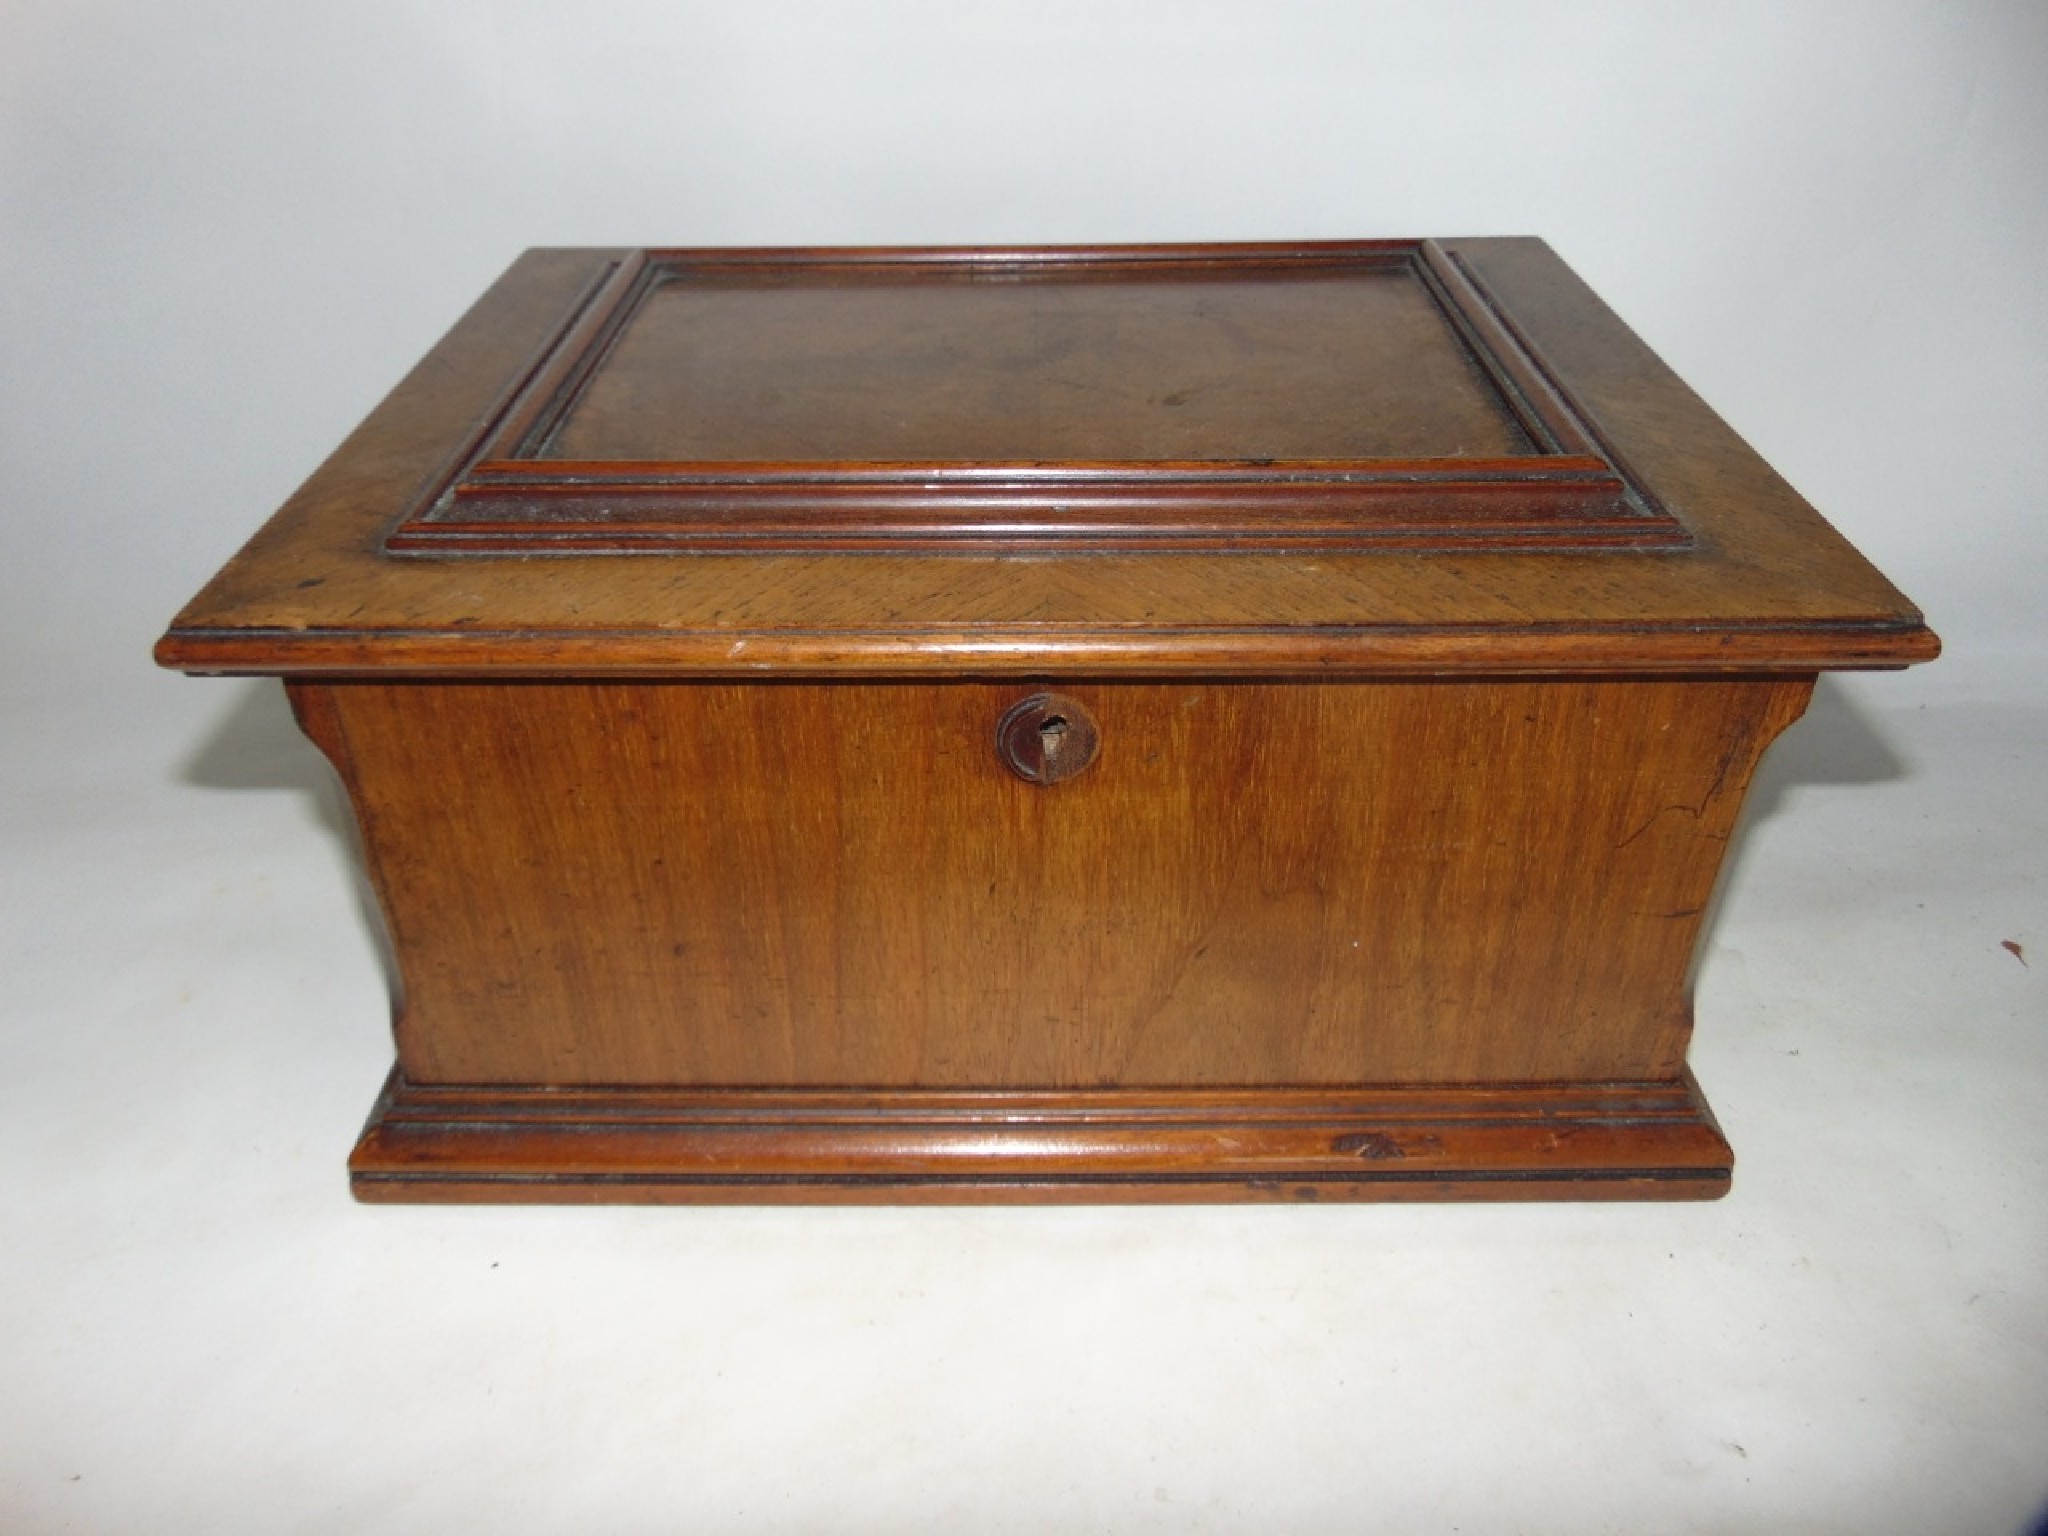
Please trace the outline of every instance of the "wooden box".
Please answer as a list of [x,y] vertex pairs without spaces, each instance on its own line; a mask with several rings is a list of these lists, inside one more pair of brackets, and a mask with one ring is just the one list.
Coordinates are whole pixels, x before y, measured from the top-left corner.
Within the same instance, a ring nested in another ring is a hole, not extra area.
[[352,798],[393,955],[397,1065],[350,1163],[358,1195],[383,1200],[775,1200],[1704,1197],[1726,1190],[1732,1158],[1686,1068],[1693,959],[1726,844],[1760,753],[1802,710],[1818,669],[1896,667],[1937,653],[1916,610],[1724,426],[1537,240],[1006,250],[547,250],[526,254],[172,625],[158,659],[191,672],[277,674]]

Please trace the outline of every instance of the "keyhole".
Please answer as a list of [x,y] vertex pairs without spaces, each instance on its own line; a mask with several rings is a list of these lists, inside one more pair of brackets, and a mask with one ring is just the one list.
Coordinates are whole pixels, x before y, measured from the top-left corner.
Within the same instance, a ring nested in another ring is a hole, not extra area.
[[1005,764],[1020,777],[1043,786],[1062,782],[1087,768],[1096,755],[1100,739],[1095,722],[1088,710],[1070,696],[1040,693],[1016,702],[997,723],[997,749]]

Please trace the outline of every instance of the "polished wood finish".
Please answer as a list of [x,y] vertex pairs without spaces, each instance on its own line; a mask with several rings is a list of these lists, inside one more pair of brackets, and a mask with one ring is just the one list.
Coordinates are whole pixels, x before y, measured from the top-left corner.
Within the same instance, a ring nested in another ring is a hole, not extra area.
[[622,259],[578,299],[463,464],[386,538],[388,550],[541,552],[662,549],[1056,549],[1647,548],[1688,543],[1685,529],[1624,473],[1458,260],[1428,241],[1360,246],[1083,252],[671,253]]
[[1024,782],[998,756],[997,726],[1020,690],[999,684],[295,684],[302,716],[349,782],[390,931],[406,1005],[398,1029],[399,1063],[409,1082],[940,1088],[1595,1082],[1673,1078],[1691,1026],[1685,971],[1743,790],[1760,751],[1804,706],[1810,679],[1641,682],[1065,684],[1100,724],[1099,760],[1052,787]]
[[232,563],[181,613],[157,651],[164,664],[189,670],[286,674],[864,675],[1156,675],[1162,672],[1263,675],[1885,667],[1929,659],[1939,648],[1916,610],[1651,354],[1538,240],[1442,241],[1587,416],[1617,459],[1690,534],[1686,547],[1642,550],[1446,550],[1421,559],[1378,549],[1149,554],[1132,551],[1027,559],[985,551],[813,550],[680,558],[668,551],[541,559],[392,558],[385,540],[457,470],[518,394],[577,302],[633,252],[544,250],[524,256]]
[[1020,778],[999,747],[1017,690],[998,684],[293,684],[301,719],[343,773],[358,808],[400,975],[399,1073],[351,1166],[371,1198],[546,1197],[1062,1198],[1695,1196],[1725,1188],[1730,1155],[1682,1074],[1691,1021],[1687,969],[1723,850],[1757,756],[1806,703],[1810,678],[1600,682],[1075,684],[1064,706],[1100,723],[1101,761],[1056,785]]
[[413,1085],[395,1073],[349,1163],[356,1194],[368,1201],[715,1202],[931,1202],[1713,1199],[1728,1191],[1732,1156],[1690,1078],[1567,1089],[1554,1085],[1440,1089],[995,1092],[991,1093],[439,1088]]
[[1076,251],[531,252],[176,621],[157,654],[169,666],[285,675],[301,722],[346,784],[391,942],[398,1066],[350,1165],[364,1199],[573,1200],[1676,1198],[1725,1191],[1732,1158],[1687,1071],[1692,957],[1757,759],[1804,707],[1817,668],[1903,666],[1938,649],[1918,614],[1533,240],[1080,249]]

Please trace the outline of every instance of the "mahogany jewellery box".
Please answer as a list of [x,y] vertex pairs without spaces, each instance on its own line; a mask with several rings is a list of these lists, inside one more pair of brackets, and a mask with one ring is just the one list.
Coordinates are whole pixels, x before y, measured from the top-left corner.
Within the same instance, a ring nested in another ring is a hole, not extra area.
[[1678,380],[1539,240],[1471,240],[1079,249],[539,250],[524,255],[173,624],[156,655],[189,672],[276,675],[352,801],[392,957],[397,1064],[349,1163],[364,1200],[751,1201],[1703,1198],[1728,1189],[1732,1156],[1687,1068],[1692,962],[1751,771],[1826,669],[1901,667],[1938,652],[1917,611]]

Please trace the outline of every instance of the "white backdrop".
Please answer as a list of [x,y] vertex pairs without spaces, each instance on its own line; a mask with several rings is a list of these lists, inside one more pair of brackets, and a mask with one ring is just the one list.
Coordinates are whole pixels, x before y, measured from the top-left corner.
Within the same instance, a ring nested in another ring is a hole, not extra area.
[[[25,1530],[784,1529],[2013,1530],[2048,1497],[2048,1001],[2048,683],[2048,279],[2048,4],[1179,3],[1157,0],[332,4],[13,0],[0,15],[0,1313],[0,1527]],[[1702,970],[1701,1071],[1744,1160],[1730,1201],[1704,1209],[1118,1213],[396,1212],[349,1205],[339,1159],[389,1057],[379,975],[318,766],[266,691],[154,674],[147,649],[172,613],[524,245],[1085,242],[1538,233],[1927,612],[1949,655],[1914,673],[1833,684],[1767,767],[1762,805]]]

